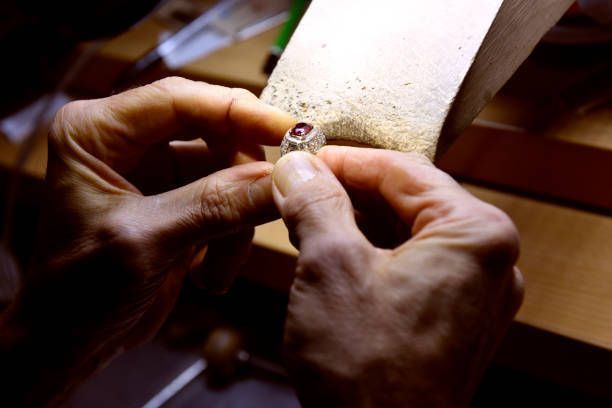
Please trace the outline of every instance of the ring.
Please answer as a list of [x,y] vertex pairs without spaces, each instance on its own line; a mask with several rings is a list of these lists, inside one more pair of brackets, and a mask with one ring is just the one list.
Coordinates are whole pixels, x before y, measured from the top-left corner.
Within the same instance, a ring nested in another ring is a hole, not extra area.
[[307,151],[314,154],[326,144],[326,136],[320,129],[311,124],[303,122],[299,122],[285,133],[285,135],[280,146],[280,150],[281,156],[293,151]]

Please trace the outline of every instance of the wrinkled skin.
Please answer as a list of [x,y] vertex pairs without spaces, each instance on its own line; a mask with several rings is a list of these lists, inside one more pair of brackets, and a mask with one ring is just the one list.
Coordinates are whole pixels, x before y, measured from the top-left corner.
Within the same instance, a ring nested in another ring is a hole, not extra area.
[[214,292],[226,290],[247,253],[255,225],[278,217],[271,193],[271,164],[255,160],[264,157],[260,144],[278,144],[293,121],[291,117],[261,102],[250,92],[194,82],[179,78],[168,78],[144,87],[103,99],[69,103],[58,112],[50,132],[48,169],[46,182],[48,191],[42,253],[35,269],[30,274],[18,300],[2,321],[1,353],[5,372],[17,386],[12,387],[15,404],[34,404],[56,397],[122,350],[141,343],[156,333],[174,305],[184,276],[190,272],[196,282]]
[[291,289],[285,336],[286,364],[301,400],[307,406],[459,406],[467,403],[478,379],[521,301],[521,278],[514,266],[518,250],[517,233],[505,214],[473,197],[422,157],[380,150],[326,147],[317,156],[291,152],[275,166],[261,161],[260,144],[277,144],[295,119],[264,104],[249,92],[171,78],[107,98],[71,103],[59,111],[50,133],[46,224],[42,240],[44,247],[16,302],[0,319],[0,382],[4,383],[3,402],[8,406],[57,404],[71,388],[125,349],[146,341],[158,330],[172,308],[185,274],[212,292],[226,291],[248,250],[253,226],[277,217],[279,209],[300,252],[295,281]]
[[[285,332],[285,352],[288,368],[304,406],[383,406],[446,407],[467,405],[475,386],[522,301],[522,277],[514,266],[518,253],[518,235],[510,219],[499,210],[476,199],[426,159],[417,155],[379,150],[328,146],[316,156],[295,152],[283,157],[277,164],[273,173],[275,199],[300,251],[295,280],[291,289]],[[372,245],[384,241],[386,250]],[[353,198],[355,210],[345,188]]]

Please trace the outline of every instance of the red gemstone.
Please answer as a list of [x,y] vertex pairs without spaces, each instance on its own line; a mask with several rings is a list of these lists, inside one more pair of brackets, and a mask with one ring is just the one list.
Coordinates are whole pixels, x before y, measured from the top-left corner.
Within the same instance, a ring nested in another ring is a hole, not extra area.
[[309,134],[312,130],[313,129],[313,125],[307,123],[301,122],[299,123],[298,123],[291,129],[290,133],[292,136],[299,137],[304,137]]

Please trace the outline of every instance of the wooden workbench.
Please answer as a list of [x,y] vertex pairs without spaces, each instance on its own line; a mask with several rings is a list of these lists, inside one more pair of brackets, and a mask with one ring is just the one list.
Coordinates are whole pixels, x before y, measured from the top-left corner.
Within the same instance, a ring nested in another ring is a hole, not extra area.
[[[526,298],[516,320],[522,324],[595,346],[600,350],[612,350],[612,192],[608,181],[612,171],[612,104],[605,105],[586,115],[565,114],[555,125],[540,132],[524,132],[524,118],[533,115],[532,106],[524,100],[502,95],[496,98],[448,152],[439,158],[438,165],[461,180],[468,181],[463,185],[476,196],[499,207],[508,213],[517,225],[522,238],[520,265],[526,280]],[[219,51],[185,67],[178,74],[194,79],[260,91],[266,83],[266,77],[260,70],[278,30],[274,29],[231,47]],[[113,79],[134,60],[154,45],[163,26],[154,21],[146,21],[131,31],[105,45],[80,77],[76,85],[83,94],[101,95],[108,91]],[[289,243],[284,225],[279,221],[258,228],[255,239],[257,257],[244,272],[248,277],[284,290],[290,282],[296,251]],[[44,174],[46,145],[42,137],[26,166],[26,173],[40,177]],[[0,164],[11,166],[18,148],[3,141],[0,145]],[[274,149],[269,149],[269,154],[274,157]]]

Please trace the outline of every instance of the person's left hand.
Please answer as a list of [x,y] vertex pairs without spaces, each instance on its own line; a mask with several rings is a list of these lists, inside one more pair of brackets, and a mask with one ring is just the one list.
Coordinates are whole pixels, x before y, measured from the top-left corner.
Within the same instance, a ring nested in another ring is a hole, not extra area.
[[[45,371],[65,365],[64,375],[56,375],[55,388],[75,373],[87,373],[122,349],[142,342],[157,331],[174,304],[184,275],[190,271],[198,282],[216,293],[226,289],[247,252],[254,225],[268,221],[277,216],[271,193],[271,164],[252,161],[262,157],[261,144],[278,144],[294,119],[280,111],[264,104],[248,91],[209,85],[178,78],[170,78],[103,99],[70,103],[60,110],[52,126],[49,145],[47,223],[43,239],[46,249],[15,306],[12,320],[26,322],[22,335],[30,338],[45,337],[46,348],[56,354],[43,363]],[[54,394],[52,385],[37,394]]]

